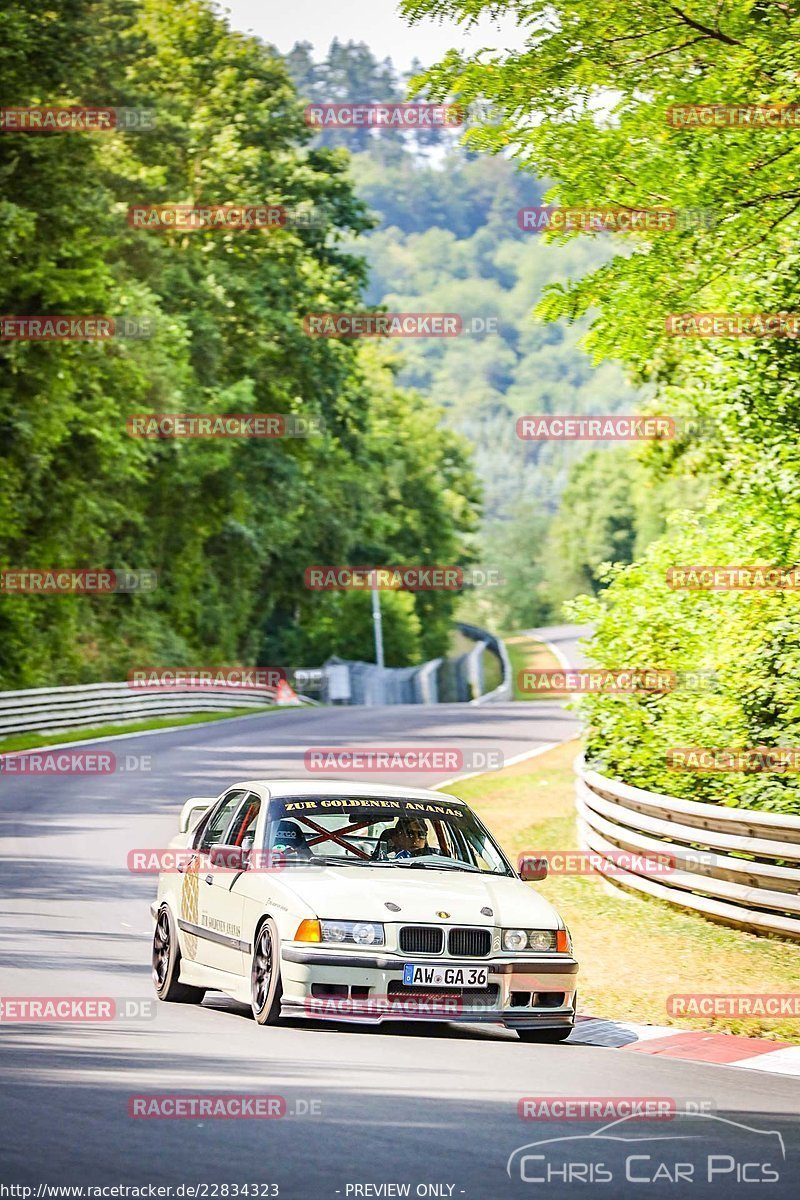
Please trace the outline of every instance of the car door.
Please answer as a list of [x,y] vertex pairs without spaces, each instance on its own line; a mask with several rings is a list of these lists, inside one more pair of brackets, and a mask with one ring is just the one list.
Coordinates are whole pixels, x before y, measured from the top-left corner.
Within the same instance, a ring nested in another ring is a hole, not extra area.
[[202,823],[196,839],[193,856],[184,873],[179,925],[184,935],[185,952],[187,957],[199,963],[225,970],[224,938],[216,927],[217,919],[213,910],[212,886],[215,872],[212,868],[209,855],[212,847],[224,842],[228,830],[245,797],[245,790],[240,788],[226,793],[212,810],[207,820]]
[[[216,867],[207,873],[211,878],[210,884],[204,888],[201,882],[201,894],[207,903],[209,931],[216,935],[213,953],[215,967],[240,976],[248,972],[250,964],[250,946],[243,931],[243,918],[244,902],[241,887],[237,887],[246,871]],[[248,792],[243,798],[226,829],[223,841],[216,844],[247,851],[254,846],[257,821],[261,810],[262,800],[253,792]],[[258,856],[254,854],[253,862],[258,863]]]

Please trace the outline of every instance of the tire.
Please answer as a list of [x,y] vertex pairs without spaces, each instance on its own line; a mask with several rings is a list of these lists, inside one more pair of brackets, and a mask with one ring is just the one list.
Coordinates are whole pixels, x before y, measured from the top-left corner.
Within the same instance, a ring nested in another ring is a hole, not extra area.
[[157,916],[152,949],[152,974],[155,991],[159,999],[166,1002],[181,1003],[201,1003],[205,994],[205,989],[184,984],[179,981],[181,956],[175,924],[171,913],[167,905],[162,905]]
[[568,1027],[547,1029],[520,1029],[517,1031],[521,1041],[545,1044],[559,1043],[565,1041],[573,1031],[573,1025]]
[[276,923],[270,918],[266,918],[258,928],[254,941],[251,968],[251,1007],[255,1021],[260,1025],[276,1025],[280,1017],[282,990],[282,982],[280,972],[280,942]]

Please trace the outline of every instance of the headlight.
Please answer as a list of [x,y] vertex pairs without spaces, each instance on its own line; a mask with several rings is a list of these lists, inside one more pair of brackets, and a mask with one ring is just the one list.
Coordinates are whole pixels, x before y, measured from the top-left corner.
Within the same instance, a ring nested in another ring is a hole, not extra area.
[[328,920],[320,921],[322,942],[347,943],[362,945],[384,945],[384,928],[381,923]]
[[352,938],[355,943],[361,945],[368,945],[383,944],[384,938],[383,926],[377,924],[364,922],[354,923],[352,931]]
[[555,949],[556,945],[556,936],[554,932],[545,930],[535,930],[529,932],[528,939],[528,945],[532,950],[541,951],[549,951]]
[[503,949],[514,952],[529,950],[537,952],[548,952],[556,949],[556,931],[538,930],[510,929],[503,931]]

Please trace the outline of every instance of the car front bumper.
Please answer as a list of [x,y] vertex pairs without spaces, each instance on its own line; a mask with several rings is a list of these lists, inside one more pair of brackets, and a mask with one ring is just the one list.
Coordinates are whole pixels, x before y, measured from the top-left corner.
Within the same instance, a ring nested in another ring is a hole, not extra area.
[[[522,960],[508,956],[463,960],[418,958],[389,951],[370,953],[304,943],[284,943],[281,950],[283,990],[281,1014],[287,1016],[378,1024],[384,1021],[451,1021],[500,1023],[511,1029],[537,1029],[568,1028],[573,1024],[578,965],[570,955],[527,956]],[[440,966],[465,965],[488,968],[487,989],[404,988],[403,967],[412,960]]]

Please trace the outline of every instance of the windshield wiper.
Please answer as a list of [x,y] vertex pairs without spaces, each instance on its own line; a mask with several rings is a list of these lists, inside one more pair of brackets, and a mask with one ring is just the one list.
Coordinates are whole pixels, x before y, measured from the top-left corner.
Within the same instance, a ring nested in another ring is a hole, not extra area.
[[319,865],[344,867],[348,866],[391,867],[445,870],[496,875],[504,875],[503,871],[486,871],[474,865],[448,860],[443,861],[428,859],[424,861],[417,859],[361,859],[319,855],[310,859],[286,860],[296,867]]
[[404,868],[408,868],[448,870],[465,871],[473,873],[495,873],[493,872],[484,872],[478,867],[464,863],[432,861],[422,861],[421,860],[394,860],[393,865]]
[[387,866],[392,865],[389,861],[385,860],[362,859],[358,858],[347,858],[340,856],[329,856],[319,855],[310,860],[303,861],[320,863],[325,865],[348,866]]

